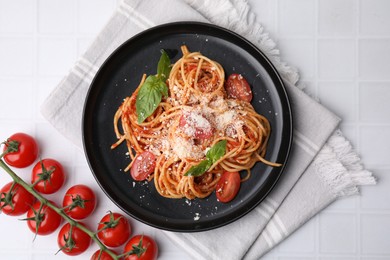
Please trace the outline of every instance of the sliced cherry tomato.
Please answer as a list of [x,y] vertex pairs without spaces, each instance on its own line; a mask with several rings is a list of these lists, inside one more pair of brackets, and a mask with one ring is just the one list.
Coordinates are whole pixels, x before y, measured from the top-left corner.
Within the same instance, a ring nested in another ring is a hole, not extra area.
[[97,250],[92,256],[90,260],[113,260],[113,258],[107,253],[105,251]]
[[[27,213],[27,223],[30,230],[36,234],[41,235],[48,235],[54,232],[60,225],[62,221],[62,217],[59,214],[49,207],[45,205],[41,206],[41,202],[37,201]],[[55,203],[51,201],[50,202],[55,205]]]
[[219,201],[225,203],[229,202],[234,199],[237,194],[239,190],[241,181],[240,176],[238,172],[229,172],[225,171],[218,182],[216,186],[216,196],[218,200]]
[[1,189],[1,193],[0,197],[1,199],[0,204],[0,208],[2,212],[8,215],[14,216],[18,216],[23,214],[27,212],[34,203],[35,197],[31,194],[24,188],[18,184],[13,182],[10,182]]
[[98,237],[106,246],[111,247],[118,247],[124,244],[129,238],[131,233],[131,229],[130,225],[128,221],[122,214],[110,212],[104,216],[101,220],[98,225],[98,234],[97,232]]
[[22,168],[26,167],[30,165],[37,159],[39,150],[38,145],[34,138],[28,134],[22,133],[16,133],[11,136],[4,144],[5,144],[3,151],[8,153],[3,157],[8,165],[18,168]]
[[89,216],[94,210],[96,206],[96,197],[94,192],[89,187],[85,185],[79,184],[80,185],[75,185],[68,189],[68,190],[64,196],[63,201],[63,205],[65,213],[70,217],[78,220],[83,219]]
[[245,78],[240,74],[231,74],[228,78],[225,83],[225,88],[227,92],[228,98],[232,98],[237,99],[248,102],[251,102],[253,96],[249,85]]
[[154,154],[149,151],[145,151],[135,157],[133,164],[131,168],[131,175],[134,180],[138,181],[142,181],[146,179],[152,172],[153,174],[156,164],[156,158]]
[[146,235],[136,235],[129,240],[125,246],[124,251],[124,253],[128,253],[130,254],[123,259],[127,260],[156,260],[157,258],[158,252],[158,248],[157,244],[154,240],[154,239]]
[[[74,226],[72,226],[67,222],[61,229],[58,234],[57,240],[60,250],[67,255],[73,256],[78,255],[86,251],[90,245],[91,239],[89,235],[80,229]],[[84,225],[83,222],[79,224]]]
[[53,159],[43,159],[35,165],[32,171],[31,184],[37,183],[33,187],[39,192],[45,194],[51,194],[59,190],[63,185],[65,181],[65,175],[64,170],[61,164],[57,161]]
[[209,121],[202,115],[195,113],[191,113],[187,114],[183,114],[180,118],[179,121],[179,127],[181,127],[186,135],[193,137],[193,138],[203,140],[208,139],[213,136],[214,130]]

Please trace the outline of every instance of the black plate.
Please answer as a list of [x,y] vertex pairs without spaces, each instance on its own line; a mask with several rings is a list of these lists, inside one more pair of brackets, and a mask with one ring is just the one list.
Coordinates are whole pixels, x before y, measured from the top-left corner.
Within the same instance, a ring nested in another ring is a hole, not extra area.
[[129,174],[122,172],[129,162],[124,144],[114,150],[110,150],[110,145],[116,141],[113,126],[113,119],[115,112],[125,97],[131,95],[138,84],[143,73],[155,74],[161,49],[168,49],[174,62],[181,57],[180,46],[186,44],[190,51],[198,51],[221,64],[225,70],[225,74],[240,73],[246,78],[252,87],[254,96],[252,103],[258,113],[265,115],[271,123],[272,131],[266,156],[268,160],[286,164],[292,140],[292,121],[289,101],[282,80],[268,59],[253,45],[243,38],[225,29],[208,24],[189,22],[179,22],[154,27],[135,36],[119,47],[104,63],[93,80],[86,99],[83,118],[83,139],[86,155],[95,178],[108,197],[119,207],[133,217],[147,224],[161,229],[185,232],[209,230],[230,223],[246,214],[263,200],[279,179],[284,167],[273,168],[258,162],[252,170],[252,177],[242,184],[239,194],[232,202],[225,204],[217,202],[214,193],[205,199],[197,199],[190,201],[183,199],[168,199],[161,196],[156,192],[153,182],[149,183],[133,181]]

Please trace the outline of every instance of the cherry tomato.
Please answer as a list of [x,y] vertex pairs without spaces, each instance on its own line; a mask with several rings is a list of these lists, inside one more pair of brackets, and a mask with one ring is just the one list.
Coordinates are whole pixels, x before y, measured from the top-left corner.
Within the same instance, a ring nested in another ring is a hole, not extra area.
[[105,251],[97,250],[92,256],[90,260],[113,260],[113,258],[107,253]]
[[179,120],[179,127],[181,127],[184,131],[184,133],[197,139],[203,140],[208,139],[213,136],[214,130],[209,121],[202,115],[201,115],[194,113],[189,113],[191,114],[186,114],[181,116]]
[[118,213],[114,213],[110,212],[104,216],[101,220],[98,225],[98,234],[97,232],[98,237],[106,246],[111,247],[118,247],[122,245],[129,239],[131,232],[131,228],[129,223],[127,219],[122,215]]
[[[3,151],[10,150],[10,152],[5,155],[4,158],[7,164],[14,167],[18,168],[22,168],[26,167],[30,165],[37,159],[39,150],[38,145],[34,138],[28,134],[22,133],[17,133],[11,136],[5,143]],[[13,146],[17,147],[17,151],[12,151]]]
[[23,214],[27,212],[34,203],[35,197],[31,194],[23,187],[16,183],[10,182],[1,189],[1,193],[0,197],[1,199],[0,204],[0,208],[2,212],[8,215],[14,216],[18,216]]
[[89,216],[94,210],[96,206],[96,197],[94,192],[89,187],[85,185],[79,184],[80,185],[75,185],[68,189],[63,199],[63,205],[65,213],[70,217],[78,220],[83,219]]
[[252,92],[248,83],[244,77],[240,74],[231,74],[228,78],[225,83],[225,88],[227,92],[228,98],[232,98],[237,99],[248,102],[251,102],[253,95],[252,97]]
[[154,240],[154,239],[146,235],[136,235],[129,240],[125,246],[124,251],[124,253],[132,252],[125,258],[123,259],[127,260],[156,260],[157,258],[158,252],[158,248],[157,244]]
[[64,170],[61,164],[57,161],[53,159],[43,159],[35,165],[32,171],[31,182],[32,184],[37,183],[34,185],[34,189],[39,192],[45,194],[51,194],[59,190],[63,185],[65,181],[65,175]]
[[145,151],[140,154],[134,158],[134,161],[130,172],[133,179],[137,181],[141,181],[147,179],[148,176],[152,173],[153,173],[156,165],[156,160],[155,156],[152,152],[148,151]]
[[241,181],[240,176],[238,172],[229,172],[225,171],[222,176],[218,182],[216,186],[216,196],[218,200],[219,201],[225,203],[229,202],[234,199],[237,194],[239,190]]
[[[49,207],[45,205],[41,206],[41,202],[37,201],[33,206],[27,213],[27,224],[31,231],[39,235],[47,235],[53,233],[60,225],[62,221],[62,217]],[[50,202],[55,205],[51,200]]]
[[[67,255],[73,256],[78,255],[86,251],[90,245],[91,239],[89,235],[80,229],[74,226],[73,227],[67,222],[61,229],[58,234],[57,241],[58,245],[63,253]],[[83,225],[82,223],[79,224]]]

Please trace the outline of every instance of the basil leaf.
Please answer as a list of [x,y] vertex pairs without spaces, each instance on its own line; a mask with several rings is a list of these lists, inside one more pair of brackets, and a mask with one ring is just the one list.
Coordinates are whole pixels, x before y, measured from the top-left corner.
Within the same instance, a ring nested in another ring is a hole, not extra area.
[[162,54],[158,63],[157,70],[157,76],[153,75],[148,76],[142,86],[141,86],[137,96],[136,102],[137,122],[141,123],[154,112],[160,103],[163,96],[166,97],[168,96],[168,88],[165,82],[170,73],[171,67],[170,59],[167,53],[163,50],[160,50]]
[[163,81],[164,82],[166,81],[169,76],[171,69],[171,64],[170,59],[167,53],[162,48],[161,52],[161,56],[160,59],[158,63],[157,72],[157,77]]
[[217,161],[225,154],[226,150],[227,141],[225,140],[221,140],[212,147],[210,148],[206,154],[206,158],[208,158],[212,163],[213,164]]
[[168,96],[168,89],[165,83],[153,75],[149,75],[146,79],[142,86],[141,86],[137,96],[136,103],[136,110],[138,119],[138,123],[141,123],[155,111],[161,101],[162,96]]
[[206,159],[202,161],[197,165],[193,166],[183,175],[186,176],[194,176],[194,177],[203,175],[211,166],[212,164],[210,160],[208,159]]
[[225,140],[221,140],[212,147],[210,149],[206,154],[206,159],[202,161],[197,165],[191,167],[184,175],[185,176],[200,176],[202,175],[217,161],[225,154],[226,150],[227,141]]

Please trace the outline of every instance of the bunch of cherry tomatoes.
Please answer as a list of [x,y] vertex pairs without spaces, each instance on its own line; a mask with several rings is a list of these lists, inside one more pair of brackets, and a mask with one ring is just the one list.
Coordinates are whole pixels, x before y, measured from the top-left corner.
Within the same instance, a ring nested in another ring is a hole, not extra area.
[[[55,206],[56,210],[46,204],[42,204],[34,195],[16,182],[10,182],[0,189],[0,210],[7,215],[18,216],[28,213],[26,219],[29,229],[37,235],[50,235],[60,227],[63,218],[58,211],[63,213],[81,225],[86,226],[79,220],[84,220],[94,212],[96,205],[96,196],[92,189],[82,184],[75,185],[69,188],[63,197],[62,208],[58,207],[53,201],[47,201]],[[133,260],[137,259],[144,260],[152,260],[157,259],[158,247],[154,239],[146,235],[136,235],[130,238],[131,234],[131,226],[126,217],[119,213],[108,212],[97,225],[97,231],[88,234],[76,226],[68,222],[61,227],[57,237],[59,250],[68,255],[78,255],[86,251],[91,243],[91,235],[96,234],[101,243],[111,250],[124,245],[124,252],[120,255],[122,259]],[[3,156],[6,163],[12,167],[23,168],[32,165],[38,157],[39,149],[37,142],[32,136],[22,133],[15,133],[4,143]],[[59,162],[53,159],[44,159],[37,162],[32,170],[30,187],[40,194],[52,194],[58,191],[65,183],[66,175],[62,166]],[[108,260],[113,258],[106,251],[98,249],[93,255],[91,259],[97,259]]]

